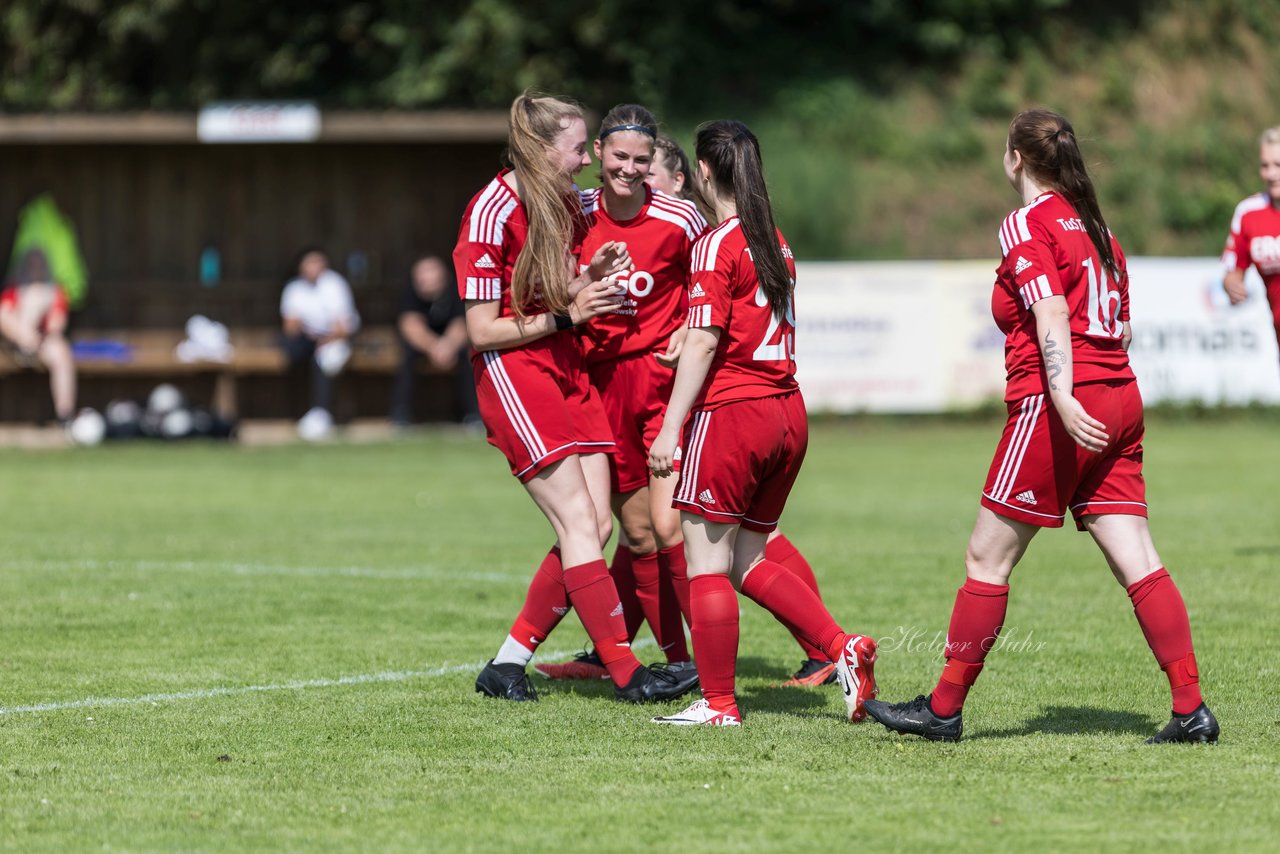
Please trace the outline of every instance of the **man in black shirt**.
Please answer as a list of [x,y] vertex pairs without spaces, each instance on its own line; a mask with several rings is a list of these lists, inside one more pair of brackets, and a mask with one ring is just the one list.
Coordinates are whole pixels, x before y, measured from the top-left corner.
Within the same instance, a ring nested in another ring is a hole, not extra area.
[[454,371],[458,411],[464,424],[480,424],[473,375],[467,353],[468,342],[465,328],[464,307],[445,264],[437,256],[424,256],[413,264],[411,279],[402,298],[398,320],[398,327],[403,346],[403,356],[394,384],[390,418],[394,425],[411,424],[413,386],[419,358],[426,358],[437,370]]

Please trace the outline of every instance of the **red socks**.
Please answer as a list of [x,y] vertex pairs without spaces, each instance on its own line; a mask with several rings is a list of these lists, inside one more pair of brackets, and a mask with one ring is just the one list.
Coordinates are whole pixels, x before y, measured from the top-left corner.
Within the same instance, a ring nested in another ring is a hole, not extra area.
[[616,685],[625,686],[640,665],[631,651],[623,615],[623,608],[614,583],[609,574],[605,561],[602,559],[564,569],[564,584],[571,602],[593,643],[595,649]]
[[530,584],[523,607],[509,633],[517,642],[533,651],[540,645],[568,612],[570,605],[564,582],[564,577],[559,548],[554,546],[541,563]]
[[[685,623],[681,606],[676,590],[676,582],[669,573],[663,571],[661,557],[659,557],[659,580],[661,636],[659,641],[669,663],[689,662],[690,656],[685,634]],[[682,579],[687,599],[688,593],[688,577]]]
[[1172,709],[1175,714],[1184,715],[1193,711],[1202,703],[1188,617],[1184,602],[1172,579],[1163,567],[1127,588],[1138,621],[1145,637],[1159,665],[1169,679],[1172,695]]
[[[636,584],[636,593],[644,619],[648,623],[657,643],[669,662],[685,662],[689,660],[688,649],[685,640],[681,614],[669,577],[664,585],[659,552],[643,555],[631,555],[631,564]],[[627,629],[631,629],[629,619]],[[629,636],[634,639],[634,631]]]
[[630,550],[620,543],[615,550],[609,572],[613,580],[623,608],[623,613],[628,639],[633,641],[644,619],[644,613],[637,595],[637,583],[633,570],[632,556]]
[[728,577],[724,575],[706,574],[689,579],[690,604],[694,617],[691,632],[703,696],[714,710],[727,711],[735,709],[734,685],[739,636],[739,610],[736,594]]
[[[819,650],[819,656],[834,662],[841,653],[845,634],[815,592],[793,572],[779,564],[766,559],[749,571],[742,585],[742,593],[769,611],[797,637],[803,637],[815,649]],[[699,654],[698,659],[701,674],[702,659]]]
[[683,542],[658,550],[659,567],[664,586],[669,583],[672,589],[680,612],[686,624],[692,627],[692,614],[690,606],[689,582]]
[[[784,535],[780,535],[766,542],[765,558],[786,568],[798,577],[820,598],[820,591],[816,577],[810,565],[796,547]],[[811,644],[794,631],[792,633],[808,658],[822,660],[827,659],[826,653]]]
[[1007,608],[1009,586],[991,584],[968,578],[958,591],[949,626],[946,649],[946,663],[939,681],[931,696],[931,706],[935,714],[948,718],[961,710],[969,690],[981,671],[985,657],[994,644],[1002,628]]

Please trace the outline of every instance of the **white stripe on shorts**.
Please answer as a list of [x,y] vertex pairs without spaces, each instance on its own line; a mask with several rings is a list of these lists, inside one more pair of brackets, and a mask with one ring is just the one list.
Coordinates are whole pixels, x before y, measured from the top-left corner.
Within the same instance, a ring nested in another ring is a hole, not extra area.
[[697,477],[702,447],[705,439],[711,415],[711,411],[700,411],[694,413],[689,447],[683,458],[679,489],[677,497],[686,502],[695,503]]
[[507,415],[530,456],[535,463],[547,454],[545,446],[506,371],[498,351],[485,351],[484,356],[487,369]]
[[1012,490],[1037,420],[1043,405],[1044,394],[1029,396],[1022,401],[1020,413],[991,493],[992,499],[1003,502]]

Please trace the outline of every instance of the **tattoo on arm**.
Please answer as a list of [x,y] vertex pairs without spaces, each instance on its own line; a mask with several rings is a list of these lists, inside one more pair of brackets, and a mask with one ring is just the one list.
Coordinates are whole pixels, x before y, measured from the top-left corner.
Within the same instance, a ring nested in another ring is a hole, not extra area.
[[1066,355],[1052,338],[1050,333],[1046,332],[1045,336],[1043,353],[1050,390],[1057,391],[1058,387],[1056,380],[1062,372],[1067,359]]

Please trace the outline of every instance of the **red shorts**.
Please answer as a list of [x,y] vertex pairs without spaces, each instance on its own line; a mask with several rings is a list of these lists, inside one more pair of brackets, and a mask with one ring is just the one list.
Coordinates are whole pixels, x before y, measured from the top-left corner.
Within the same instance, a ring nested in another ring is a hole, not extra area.
[[674,379],[674,371],[659,364],[652,354],[648,352],[592,365],[589,369],[590,382],[599,393],[617,445],[617,451],[612,459],[613,493],[628,493],[649,485],[648,450],[661,428]]
[[[53,301],[49,308],[40,320],[39,328],[42,333],[47,333],[50,318],[56,315],[66,316],[69,311],[69,302],[65,292],[61,286],[54,285]],[[17,310],[22,292],[20,286],[8,286],[0,294],[0,307]]]
[[570,336],[559,333],[523,347],[478,353],[473,359],[479,410],[488,434],[488,441],[506,456],[513,474],[525,483],[551,464],[575,454],[613,452],[615,444],[600,399],[589,383],[580,353]]
[[1144,423],[1142,402],[1136,381],[1126,380],[1113,383],[1090,383],[1076,386],[1073,392],[1088,414],[1104,424],[1111,441],[1104,451],[1095,455],[1078,446],[1065,429],[1047,394],[1036,394],[1008,404],[1009,418],[987,477],[980,504],[1002,516],[1040,527],[1061,527],[1063,515],[1069,508],[1080,530],[1084,529],[1080,519],[1086,515],[1113,514],[1147,516],[1142,470]]
[[736,524],[764,534],[775,530],[806,453],[808,437],[807,415],[801,393],[794,392],[780,396],[732,402],[713,409],[695,411],[683,432],[684,466],[672,506],[718,523]]

